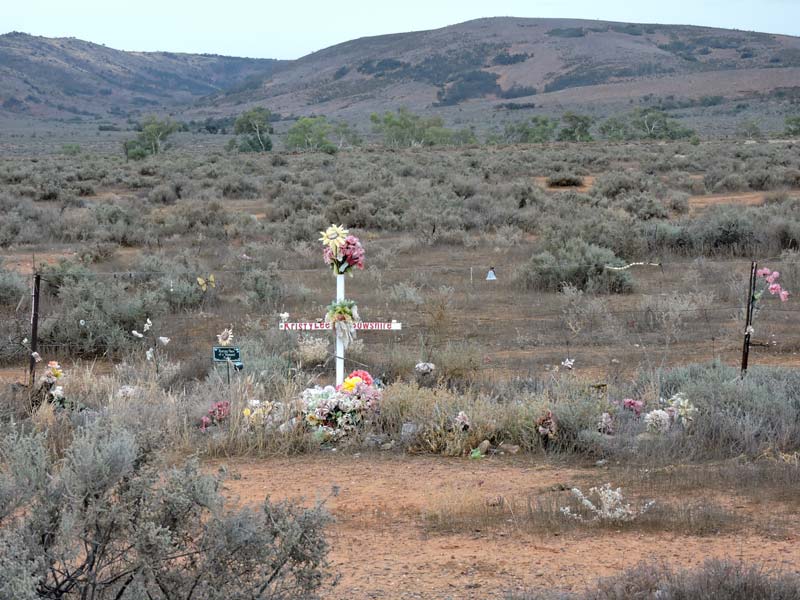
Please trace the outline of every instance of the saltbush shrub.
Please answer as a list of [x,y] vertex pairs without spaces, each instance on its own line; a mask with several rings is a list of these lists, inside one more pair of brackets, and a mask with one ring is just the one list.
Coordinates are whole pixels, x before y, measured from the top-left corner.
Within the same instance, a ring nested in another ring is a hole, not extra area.
[[325,578],[327,546],[323,531],[327,518],[319,505],[308,510],[285,503],[264,502],[260,508],[228,508],[220,491],[221,480],[203,473],[195,460],[171,468],[160,463],[153,447],[126,430],[99,422],[80,429],[60,460],[47,452],[45,435],[23,434],[13,428],[0,439],[0,573],[0,597],[18,600],[77,597],[101,600],[137,600],[141,598],[260,598],[289,599],[312,598]]
[[553,291],[559,291],[564,285],[569,284],[580,290],[598,293],[626,293],[632,291],[632,278],[627,271],[609,270],[607,266],[616,267],[624,264],[611,250],[574,238],[568,240],[564,245],[535,255],[514,274],[515,282],[525,289],[537,289]]

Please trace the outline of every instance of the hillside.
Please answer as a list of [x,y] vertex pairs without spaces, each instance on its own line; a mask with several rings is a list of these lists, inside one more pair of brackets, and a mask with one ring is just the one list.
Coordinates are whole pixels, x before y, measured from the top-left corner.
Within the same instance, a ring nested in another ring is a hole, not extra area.
[[73,38],[43,38],[15,32],[0,36],[0,110],[22,116],[50,118],[127,116],[138,112],[169,111],[189,106],[198,98],[216,92],[229,91],[254,79],[258,81],[280,69],[285,61],[157,52],[125,52]]
[[406,106],[416,111],[441,114],[448,122],[485,123],[487,115],[532,108],[556,114],[574,108],[602,116],[629,108],[632,103],[653,102],[667,108],[706,107],[730,101],[729,113],[743,100],[751,101],[756,110],[780,120],[781,107],[765,108],[764,102],[800,99],[800,37],[679,25],[649,25],[581,20],[492,18],[472,21],[435,30],[362,38],[342,43],[290,62],[187,54],[125,52],[74,39],[50,39],[15,33],[0,36],[0,113],[48,118],[121,119],[149,112],[170,112],[185,120],[232,115],[259,104],[284,115],[323,114],[365,124],[369,113]]
[[625,102],[649,93],[686,99],[723,95],[730,97],[767,94],[776,89],[796,87],[800,81],[800,38],[760,33],[687,26],[649,25],[577,20],[496,18],[476,20],[436,30],[363,38],[340,44],[301,58],[254,90],[217,94],[204,100],[207,111],[229,111],[234,104],[263,103],[282,113],[308,113],[354,116],[403,105],[417,110],[472,106],[479,110],[500,103],[535,103],[540,106],[568,103]]

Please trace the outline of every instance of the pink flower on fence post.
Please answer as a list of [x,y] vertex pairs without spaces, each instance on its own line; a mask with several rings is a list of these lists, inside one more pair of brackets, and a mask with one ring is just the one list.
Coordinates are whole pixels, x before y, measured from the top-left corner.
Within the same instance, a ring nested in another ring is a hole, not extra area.
[[766,277],[766,279],[767,283],[772,284],[776,283],[780,276],[780,274],[778,271],[774,271]]
[[766,267],[763,267],[757,271],[757,276],[761,278],[765,278],[771,275],[772,272],[770,268]]
[[784,302],[788,301],[789,297],[790,294],[789,294],[788,290],[782,289],[779,293],[780,299],[783,303]]
[[[777,283],[773,283],[769,285],[768,290],[771,295],[773,295],[780,294],[782,290],[781,285]],[[769,282],[769,277],[768,280]]]

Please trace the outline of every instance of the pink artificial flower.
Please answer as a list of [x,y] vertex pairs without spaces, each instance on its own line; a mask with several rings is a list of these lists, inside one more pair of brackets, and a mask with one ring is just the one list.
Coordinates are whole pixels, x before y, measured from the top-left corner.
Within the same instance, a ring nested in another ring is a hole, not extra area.
[[633,411],[636,416],[640,416],[644,406],[644,402],[640,400],[636,400],[628,398],[623,400],[623,408]]
[[207,427],[211,424],[211,419],[207,416],[203,416],[201,419],[201,428],[200,426],[201,431],[206,431]]
[[783,303],[784,302],[788,301],[789,295],[790,295],[788,290],[782,289],[779,293],[780,299]]
[[771,269],[767,267],[763,267],[757,271],[757,276],[763,278],[767,277],[771,275]]
[[766,279],[767,283],[772,284],[776,283],[781,274],[777,271],[773,271],[770,275],[766,277]]
[[781,285],[777,283],[772,283],[768,288],[769,293],[772,295],[780,294],[782,290]]
[[373,379],[367,371],[363,370],[355,370],[349,374],[348,378],[358,377],[361,378],[362,382],[368,386],[373,385]]
[[331,265],[334,259],[334,257],[332,251],[329,246],[325,246],[323,253],[323,258],[325,263],[329,265]]
[[365,251],[358,238],[352,235],[348,235],[345,239],[340,251],[345,261],[352,267],[356,267],[360,269],[364,268]]

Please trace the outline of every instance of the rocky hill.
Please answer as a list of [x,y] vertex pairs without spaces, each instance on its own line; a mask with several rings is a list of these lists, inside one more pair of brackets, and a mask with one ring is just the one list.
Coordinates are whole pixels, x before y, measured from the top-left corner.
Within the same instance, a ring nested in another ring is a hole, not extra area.
[[45,38],[14,32],[0,36],[0,110],[13,114],[47,118],[107,116],[127,117],[129,113],[174,111],[188,107],[197,99],[210,94],[234,91],[262,81],[284,67],[285,61],[159,52],[125,52],[73,38]]
[[104,118],[147,112],[172,111],[189,120],[230,115],[260,104],[284,115],[322,114],[362,121],[370,113],[405,106],[418,111],[439,112],[452,120],[471,121],[490,108],[552,107],[627,105],[644,97],[656,97],[676,106],[779,95],[798,98],[800,90],[800,37],[702,27],[575,20],[492,18],[472,21],[435,30],[370,37],[349,41],[289,62],[187,54],[122,52],[75,39],[48,39],[14,33],[0,37],[0,104],[3,110],[37,116],[91,115]]
[[485,107],[489,103],[582,103],[624,101],[650,94],[684,99],[768,93],[800,85],[800,38],[770,34],[687,26],[651,25],[575,20],[495,18],[476,20],[436,30],[363,38],[334,46],[299,59],[255,89],[219,93],[203,101],[208,110],[224,111],[236,104],[262,103],[281,113],[356,114],[405,105],[415,110],[459,106]]

